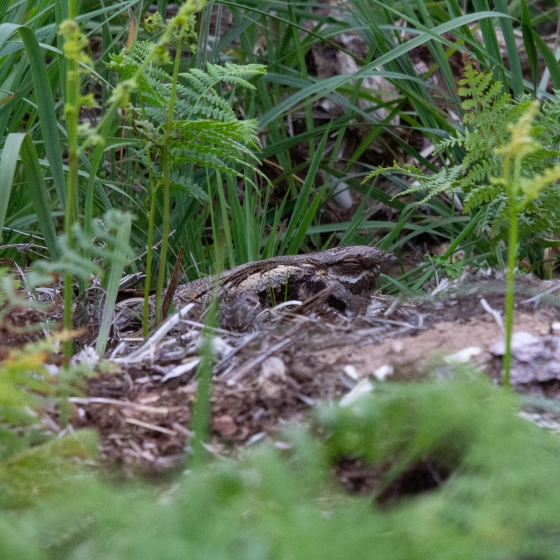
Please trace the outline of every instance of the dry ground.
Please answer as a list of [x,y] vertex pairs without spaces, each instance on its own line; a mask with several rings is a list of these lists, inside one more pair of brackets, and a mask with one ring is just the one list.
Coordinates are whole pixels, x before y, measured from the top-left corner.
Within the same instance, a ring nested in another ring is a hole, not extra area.
[[[502,359],[498,346],[503,337],[500,321],[504,300],[504,283],[500,273],[471,274],[423,301],[405,303],[388,316],[347,318],[319,309],[311,309],[304,315],[285,311],[271,312],[258,330],[252,333],[238,333],[218,328],[214,340],[214,371],[210,451],[217,454],[233,454],[265,437],[271,437],[282,447],[281,427],[290,422],[304,422],[317,404],[341,398],[348,403],[361,391],[374,389],[376,383],[400,381],[420,381],[429,377],[444,378],[454,374],[451,362],[469,360],[482,368],[499,384],[501,377]],[[131,472],[140,466],[143,471],[154,472],[183,464],[189,439],[189,424],[197,387],[196,374],[200,358],[201,328],[194,322],[187,319],[178,322],[161,340],[138,349],[127,348],[114,360],[121,371],[92,380],[86,397],[74,400],[76,408],[75,426],[99,429],[103,456],[109,463],[122,465]],[[560,284],[525,277],[518,281],[514,331],[529,333],[518,338],[514,350],[512,383],[518,390],[555,399],[560,395],[560,297],[554,296]]]

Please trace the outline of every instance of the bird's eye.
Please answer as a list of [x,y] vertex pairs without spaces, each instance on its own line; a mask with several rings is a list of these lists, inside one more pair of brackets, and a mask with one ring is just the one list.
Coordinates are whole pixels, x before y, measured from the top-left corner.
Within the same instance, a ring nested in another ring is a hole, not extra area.
[[362,266],[362,262],[360,260],[351,258],[343,260],[341,264],[344,266],[351,267],[360,267]]

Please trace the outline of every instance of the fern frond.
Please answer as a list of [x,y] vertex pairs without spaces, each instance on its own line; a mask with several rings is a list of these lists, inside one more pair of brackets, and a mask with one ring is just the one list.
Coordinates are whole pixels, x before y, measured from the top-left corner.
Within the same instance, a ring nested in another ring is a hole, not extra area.
[[[246,163],[243,159],[236,157],[232,157],[230,153],[228,158],[219,157],[214,150],[199,149],[195,150],[182,149],[177,151],[172,155],[177,164],[191,164],[220,170],[222,172],[231,174],[241,179],[252,185],[253,183],[249,176],[238,169]],[[262,175],[258,170],[254,170],[260,175]]]
[[535,117],[535,127],[543,131],[540,137],[546,136],[549,140],[548,145],[557,146],[560,138],[560,90],[554,90],[555,96],[552,101],[548,103],[544,103],[541,109]]
[[433,155],[436,155],[448,149],[451,149],[458,146],[461,147],[465,146],[469,139],[470,133],[468,129],[466,129],[462,132],[460,131],[456,131],[454,136],[450,136],[438,142],[433,151]]
[[[199,164],[204,167],[208,167],[210,162],[219,162],[228,165],[227,169],[233,168],[234,164],[242,168],[247,162],[243,156],[243,154],[230,149],[223,144],[199,144],[195,143],[187,144],[180,141],[178,142],[170,142],[170,150],[173,159],[177,164],[194,163],[193,158],[199,155],[200,159]],[[225,170],[225,167],[216,167],[221,170]],[[241,175],[236,173],[237,177]]]
[[143,73],[136,75],[141,64],[151,52],[152,46],[150,43],[142,42],[137,42],[131,50],[124,47],[119,54],[109,54],[110,61],[106,65],[109,70],[116,71],[122,80],[126,80],[136,76],[136,81],[139,93],[148,92],[151,87],[147,76]]
[[479,160],[478,163],[472,165],[461,181],[461,187],[466,190],[470,189],[473,185],[487,184],[490,178],[498,176],[502,164],[494,159]]
[[485,204],[496,203],[500,203],[506,200],[506,196],[501,185],[484,184],[475,187],[470,190],[464,200],[464,212],[467,213],[480,206]]
[[401,166],[396,163],[391,167],[379,168],[367,176],[367,180],[390,171],[395,171],[414,180],[415,184],[396,196],[401,196],[421,192],[427,192],[426,197],[419,202],[422,204],[444,191],[451,193],[458,192],[458,182],[461,172],[461,166],[455,166],[449,169],[443,168],[439,173],[431,175],[426,175],[414,166],[406,164]]
[[[491,73],[478,73],[469,62],[465,68],[458,90],[465,113],[462,120],[464,126],[463,130],[458,130],[448,138],[440,141],[434,151],[434,155],[458,147],[464,149],[464,156],[460,164],[433,175],[425,175],[422,170],[410,165],[396,165],[379,169],[369,175],[368,179],[384,173],[398,173],[411,179],[412,185],[399,195],[426,193],[420,204],[443,191],[464,194],[463,211],[468,213],[481,208],[482,216],[477,226],[480,235],[486,235],[487,227],[491,224],[490,235],[493,245],[508,236],[509,228],[508,201],[502,178],[502,156],[495,153],[495,149],[508,143],[511,135],[511,126],[525,113],[532,102],[530,96],[524,95],[512,99],[500,82],[494,82]],[[520,183],[530,186],[519,193],[519,202],[524,208],[519,217],[519,231],[528,252],[531,244],[538,246],[550,246],[554,236],[560,237],[560,186],[551,179],[552,185],[538,190],[538,197],[531,191],[539,177],[546,177],[553,167],[560,164],[560,91],[551,102],[545,102],[535,117],[532,133],[540,148],[522,158]]]
[[172,190],[190,194],[192,196],[198,200],[204,201],[208,201],[208,196],[200,186],[192,181],[191,177],[185,177],[178,171],[173,171],[170,176],[170,185]]
[[[151,123],[154,129],[158,129],[162,127],[162,123],[164,123],[167,115],[165,111],[159,107],[151,104],[147,104],[144,108],[144,114],[147,118],[147,121]],[[136,114],[140,120],[141,115],[141,111],[136,109]]]
[[463,123],[477,126],[480,121],[480,117],[489,112],[496,114],[496,112],[502,112],[511,101],[511,96],[505,92],[502,82],[494,82],[491,73],[481,73],[475,70],[471,61],[468,61],[463,73],[464,77],[458,82],[459,86],[458,93],[463,100],[461,105],[466,114],[463,117]]
[[436,174],[428,175],[423,175],[417,179],[418,184],[412,186],[398,195],[401,196],[418,192],[426,192],[426,196],[420,201],[420,205],[443,192],[446,192],[451,194],[459,192],[459,184],[458,180],[461,173],[461,166],[455,166],[448,169],[444,168]]
[[212,90],[204,92],[199,92],[181,84],[178,84],[177,89],[178,93],[182,96],[181,102],[178,104],[177,111],[181,118],[193,118],[197,117],[210,118],[223,121],[231,121],[236,120],[235,113],[228,102],[219,96]]
[[228,122],[218,122],[210,120],[198,120],[196,121],[180,121],[176,124],[175,129],[181,132],[186,142],[190,142],[194,141],[198,143],[202,142],[231,144],[233,150],[243,151],[247,151],[247,147],[258,149],[256,141],[256,134],[258,130],[258,124],[256,120],[251,120]]
[[219,83],[232,83],[240,86],[246,89],[254,90],[256,88],[246,79],[265,74],[266,70],[263,65],[255,64],[251,64],[242,66],[234,64],[227,63],[223,66],[207,63],[206,73],[199,69],[194,68],[180,75],[187,79],[192,88],[202,94],[212,89]]

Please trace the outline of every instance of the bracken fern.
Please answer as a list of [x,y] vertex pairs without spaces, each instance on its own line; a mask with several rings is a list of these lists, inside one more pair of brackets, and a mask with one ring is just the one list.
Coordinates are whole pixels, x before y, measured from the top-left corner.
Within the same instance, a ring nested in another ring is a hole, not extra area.
[[217,88],[228,89],[229,100],[235,99],[235,88],[255,89],[248,79],[265,73],[264,66],[256,64],[242,66],[227,64],[223,67],[208,63],[206,72],[194,67],[184,73],[179,73],[182,45],[195,49],[191,43],[194,24],[193,19],[171,19],[165,27],[159,17],[155,22],[170,40],[177,40],[173,73],[169,74],[161,65],[170,62],[167,43],[158,42],[158,57],[153,57],[154,47],[151,42],[140,42],[114,56],[108,66],[124,80],[136,77],[137,93],[135,102],[127,107],[128,128],[136,138],[136,144],[131,147],[130,154],[146,170],[150,180],[150,217],[144,311],[144,335],[148,332],[149,313],[148,298],[152,257],[153,235],[156,198],[159,189],[163,194],[163,231],[156,294],[156,322],[161,322],[163,318],[161,303],[165,279],[171,203],[171,191],[179,191],[198,200],[207,200],[206,191],[194,181],[194,170],[199,167],[213,170],[217,179],[219,173],[240,178],[250,187],[256,187],[253,177],[262,174],[256,167],[260,160],[252,153],[257,149],[257,122],[253,120],[239,120],[225,95]]
[[[177,84],[177,97],[175,101],[173,126],[169,144],[172,168],[178,165],[191,164],[208,167],[243,178],[251,185],[251,172],[256,172],[255,166],[260,161],[252,152],[258,148],[256,133],[259,126],[255,120],[238,120],[229,102],[216,92],[216,86],[222,83],[254,89],[247,79],[265,73],[264,66],[255,64],[244,66],[227,64],[223,67],[208,63],[207,73],[195,68],[180,74],[184,81]],[[156,163],[164,134],[164,126],[171,93],[171,76],[161,67],[151,65],[138,82],[139,106],[129,106],[128,111],[128,127],[140,141],[131,154],[153,171],[156,181],[161,171]],[[122,80],[134,74],[150,51],[150,43],[138,43],[131,50],[125,49],[118,55],[112,57],[109,68],[117,71]],[[173,173],[174,184],[200,199],[206,198],[204,191],[189,178],[181,176],[176,169]],[[151,155],[151,165],[146,156],[149,151]],[[247,165],[251,168],[246,172],[242,169]]]
[[[492,75],[476,70],[471,61],[467,60],[462,79],[458,83],[458,92],[462,99],[462,108],[464,112],[462,119],[463,128],[450,137],[439,142],[434,153],[461,154],[460,163],[443,169],[437,174],[427,175],[419,168],[409,165],[396,165],[386,168],[381,168],[370,174],[369,178],[388,172],[397,172],[413,179],[414,184],[399,196],[420,192],[425,194],[422,203],[443,192],[460,196],[465,214],[485,207],[485,222],[480,224],[480,231],[486,231],[485,226],[491,224],[490,235],[493,244],[507,237],[509,222],[507,211],[507,197],[502,185],[493,181],[500,175],[503,164],[503,155],[493,152],[494,148],[506,144],[511,133],[511,127],[527,110],[532,100],[524,94],[514,99],[505,91],[502,83],[493,81]],[[524,204],[519,220],[522,256],[534,254],[534,250],[557,245],[556,236],[560,235],[560,187],[555,183],[541,191],[537,197]],[[560,102],[557,96],[552,100],[543,104],[535,117],[535,125],[531,131],[539,149],[523,158],[521,176],[527,179],[544,173],[560,162],[560,153],[557,149],[560,144]]]

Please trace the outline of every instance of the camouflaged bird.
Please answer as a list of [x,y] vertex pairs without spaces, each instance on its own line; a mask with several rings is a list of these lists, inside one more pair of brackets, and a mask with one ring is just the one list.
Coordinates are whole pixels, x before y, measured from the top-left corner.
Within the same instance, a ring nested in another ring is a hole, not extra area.
[[[298,255],[280,256],[241,265],[217,275],[192,281],[178,287],[173,297],[174,307],[176,311],[190,302],[198,303],[204,306],[209,296],[214,292],[225,300],[225,313],[222,305],[221,324],[228,327],[231,322],[234,330],[245,330],[263,308],[269,308],[286,301],[293,300],[305,301],[321,293],[326,295],[325,302],[328,306],[347,315],[366,313],[380,303],[374,297],[379,276],[399,261],[394,256],[380,249],[364,246],[341,246],[321,252]],[[142,298],[134,298],[117,303],[117,315],[114,326],[118,336],[139,330],[142,311]],[[152,314],[155,307],[155,297],[151,296],[150,303]]]
[[331,292],[327,300],[328,305],[342,312],[361,313],[365,312],[376,289],[379,275],[398,262],[394,256],[380,249],[364,246],[342,246],[321,252],[297,255],[275,257],[238,266],[221,274],[193,281],[178,287],[174,299],[176,309],[192,300],[205,302],[212,291],[242,294],[258,298],[262,306],[269,307],[288,300],[304,300],[328,288]]

